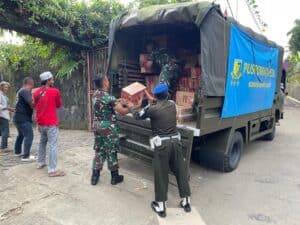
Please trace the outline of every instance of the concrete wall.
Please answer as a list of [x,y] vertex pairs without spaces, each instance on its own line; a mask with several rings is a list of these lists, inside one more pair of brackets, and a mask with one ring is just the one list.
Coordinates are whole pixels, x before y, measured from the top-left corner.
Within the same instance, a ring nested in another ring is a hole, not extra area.
[[[71,78],[65,78],[63,81],[55,79],[55,87],[61,90],[62,97],[63,103],[63,107],[57,111],[58,113],[60,121],[60,127],[64,129],[88,129],[87,106],[87,79],[85,74],[84,76],[81,68],[73,73]],[[9,97],[11,102],[11,106],[15,106],[15,100],[16,92],[22,85],[23,76],[20,75],[16,80],[10,81],[12,87],[9,93]],[[35,75],[34,77],[36,84],[37,88],[40,84],[39,76]]]
[[289,96],[290,96],[298,100],[300,100],[300,84],[294,84],[288,83],[288,92]]
[[76,71],[70,79],[65,79],[61,81],[56,81],[56,85],[61,91],[63,102],[63,107],[58,110],[60,121],[60,127],[66,129],[88,129],[87,102],[87,80],[82,72]]

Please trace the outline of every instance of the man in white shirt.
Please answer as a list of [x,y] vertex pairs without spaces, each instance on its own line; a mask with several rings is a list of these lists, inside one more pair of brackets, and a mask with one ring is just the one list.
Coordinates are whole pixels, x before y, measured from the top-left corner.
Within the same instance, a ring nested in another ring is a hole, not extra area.
[[12,108],[10,108],[9,103],[9,99],[7,96],[8,90],[9,92],[10,84],[7,82],[3,81],[1,82],[0,83],[0,129],[2,137],[0,149],[0,152],[7,152],[11,151],[7,148],[8,146],[9,126],[10,115],[10,112],[12,112],[15,110]]

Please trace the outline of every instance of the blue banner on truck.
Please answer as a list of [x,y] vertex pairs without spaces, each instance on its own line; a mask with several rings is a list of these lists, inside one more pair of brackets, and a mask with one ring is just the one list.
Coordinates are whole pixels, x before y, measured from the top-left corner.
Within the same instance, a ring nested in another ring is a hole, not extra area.
[[222,118],[233,117],[272,108],[278,71],[278,63],[279,51],[277,48],[273,48],[259,42],[252,38],[242,31],[236,26],[231,23],[231,28],[230,43],[228,61],[226,85],[224,103],[222,111]]

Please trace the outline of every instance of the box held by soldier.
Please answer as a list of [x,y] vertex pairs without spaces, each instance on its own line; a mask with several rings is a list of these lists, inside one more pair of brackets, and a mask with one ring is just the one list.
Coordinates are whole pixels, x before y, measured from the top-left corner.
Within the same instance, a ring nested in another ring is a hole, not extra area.
[[121,97],[131,102],[136,105],[138,104],[139,99],[143,97],[144,96],[144,92],[146,89],[146,87],[142,84],[138,82],[135,82],[122,89]]

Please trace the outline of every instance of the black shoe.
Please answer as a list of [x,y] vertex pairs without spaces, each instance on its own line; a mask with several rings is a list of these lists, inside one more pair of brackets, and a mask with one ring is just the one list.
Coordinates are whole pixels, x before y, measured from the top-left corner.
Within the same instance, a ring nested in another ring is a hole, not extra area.
[[111,185],[117,185],[119,183],[123,182],[124,178],[124,177],[123,175],[119,175],[119,174],[118,170],[114,171],[111,171]]
[[98,183],[100,175],[100,170],[93,170],[92,173],[91,181],[91,185],[96,185]]
[[180,207],[184,209],[184,211],[188,213],[191,212],[191,207],[190,203],[188,203],[185,205],[183,205],[183,201],[180,202]]
[[155,213],[156,213],[161,217],[163,218],[166,217],[166,208],[164,203],[164,210],[162,211],[158,211],[157,212],[156,207],[158,207],[158,203],[156,201],[152,201],[151,203],[151,207]]

